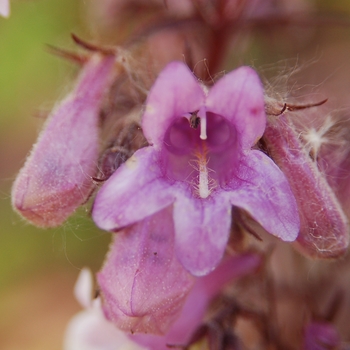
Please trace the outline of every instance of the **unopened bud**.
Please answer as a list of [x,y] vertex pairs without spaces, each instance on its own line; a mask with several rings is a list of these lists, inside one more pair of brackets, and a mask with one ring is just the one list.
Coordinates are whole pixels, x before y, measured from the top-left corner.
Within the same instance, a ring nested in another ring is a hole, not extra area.
[[111,248],[104,266],[98,276],[105,314],[109,320],[116,324],[122,330],[133,333],[141,333],[164,334],[179,314],[188,294],[193,286],[196,278],[186,271],[175,255],[174,228],[172,217],[172,207],[169,207],[125,229],[117,234]]
[[301,227],[296,243],[299,249],[308,256],[316,258],[337,258],[345,253],[349,243],[349,236],[347,224],[347,219],[334,193],[322,173],[318,170],[317,165],[310,157],[305,150],[293,126],[286,117],[287,114],[275,118],[269,121],[265,131],[264,138],[268,151],[272,158],[284,173],[288,180],[297,202],[300,218]]
[[100,106],[105,90],[108,85],[115,60],[113,56],[102,57],[99,53],[91,57],[84,67],[77,85],[73,92],[69,94],[53,112],[26,162],[17,177],[12,190],[12,200],[13,206],[22,216],[35,225],[41,227],[52,227],[60,225],[78,206],[85,202],[91,192],[93,184],[91,177],[95,175],[98,155],[98,126]]

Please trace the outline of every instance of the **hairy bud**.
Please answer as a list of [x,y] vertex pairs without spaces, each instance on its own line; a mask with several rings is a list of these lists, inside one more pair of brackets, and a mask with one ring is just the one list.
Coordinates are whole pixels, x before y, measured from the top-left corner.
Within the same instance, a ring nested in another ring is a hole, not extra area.
[[332,190],[321,172],[318,170],[317,165],[309,156],[304,149],[292,124],[288,121],[286,112],[286,116],[281,116],[269,121],[264,136],[264,141],[266,144],[268,152],[287,177],[297,202],[299,211],[301,226],[297,242],[298,248],[308,256],[316,258],[337,258],[345,253],[349,243],[349,237],[346,217]]
[[91,57],[84,67],[77,85],[73,92],[69,94],[53,112],[25,164],[17,177],[12,190],[12,200],[13,206],[22,216],[35,225],[41,227],[52,227],[60,225],[78,206],[85,202],[91,192],[93,184],[91,177],[95,175],[98,156],[98,124],[100,107],[104,92],[110,80],[111,72],[115,60],[113,56],[102,57],[99,53]]

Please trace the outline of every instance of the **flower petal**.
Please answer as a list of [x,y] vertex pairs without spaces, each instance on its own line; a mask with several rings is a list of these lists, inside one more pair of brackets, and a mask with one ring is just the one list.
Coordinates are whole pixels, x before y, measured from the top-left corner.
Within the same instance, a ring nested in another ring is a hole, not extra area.
[[113,231],[121,228],[141,220],[153,214],[170,205],[175,200],[175,196],[168,190],[169,185],[162,179],[161,171],[157,163],[158,157],[158,153],[151,147],[147,147],[139,150],[109,178],[98,193],[95,200],[92,213],[93,219],[97,226],[104,230]]
[[296,201],[290,188],[288,181],[280,170],[271,159],[259,151],[250,151],[248,155],[241,160],[242,162],[236,179],[231,183],[232,191],[228,192],[231,204],[244,209],[270,233],[280,238],[285,241],[293,241],[297,238],[300,226],[299,216]]
[[205,199],[194,198],[192,192],[186,192],[181,189],[174,205],[174,216],[176,247],[176,253],[179,259],[186,269],[194,275],[199,276],[205,275],[212,271],[219,263],[224,253],[229,235],[231,220],[231,207],[227,198],[219,194],[213,195]]
[[169,126],[173,123],[174,119],[198,110],[204,105],[204,92],[198,81],[188,67],[183,62],[172,62],[165,67],[158,77],[149,93],[144,114],[142,120],[142,128],[145,136],[150,144],[152,144],[157,148],[162,145],[165,133]]
[[266,121],[266,117],[264,109],[264,94],[262,84],[258,75],[251,67],[240,67],[221,78],[211,89],[206,100],[207,111],[215,113],[224,117],[230,121],[236,128],[241,138],[241,145],[243,149],[250,149],[258,140],[262,136],[265,129]]
[[118,234],[111,248],[107,261],[98,276],[99,283],[103,297],[106,316],[120,328],[126,331],[146,333],[162,334],[167,331],[174,319],[180,312],[183,304],[196,279],[186,271],[177,259],[174,250],[174,232],[172,216],[172,206],[161,211],[126,229]]
[[38,227],[51,227],[60,225],[78,206],[85,202],[91,192],[93,185],[91,177],[95,175],[98,156],[98,124],[100,107],[105,90],[110,83],[113,76],[114,57],[102,57],[99,53],[91,57],[84,67],[79,81],[74,91],[54,110],[24,166],[17,177],[12,190],[12,199],[13,207],[24,217]]

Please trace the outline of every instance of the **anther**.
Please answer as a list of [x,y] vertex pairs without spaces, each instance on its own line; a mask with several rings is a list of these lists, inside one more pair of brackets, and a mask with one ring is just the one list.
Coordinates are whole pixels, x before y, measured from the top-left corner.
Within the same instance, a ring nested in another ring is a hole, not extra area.
[[197,129],[200,123],[200,117],[198,117],[197,113],[199,112],[197,111],[193,112],[190,112],[191,116],[189,120],[190,126],[192,128]]

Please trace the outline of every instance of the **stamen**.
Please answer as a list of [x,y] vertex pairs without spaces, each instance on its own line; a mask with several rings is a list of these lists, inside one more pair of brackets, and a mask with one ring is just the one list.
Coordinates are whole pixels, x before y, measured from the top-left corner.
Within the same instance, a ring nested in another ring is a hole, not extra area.
[[207,134],[206,130],[207,126],[206,113],[203,113],[202,117],[201,115],[200,118],[200,139],[205,140],[207,139]]

